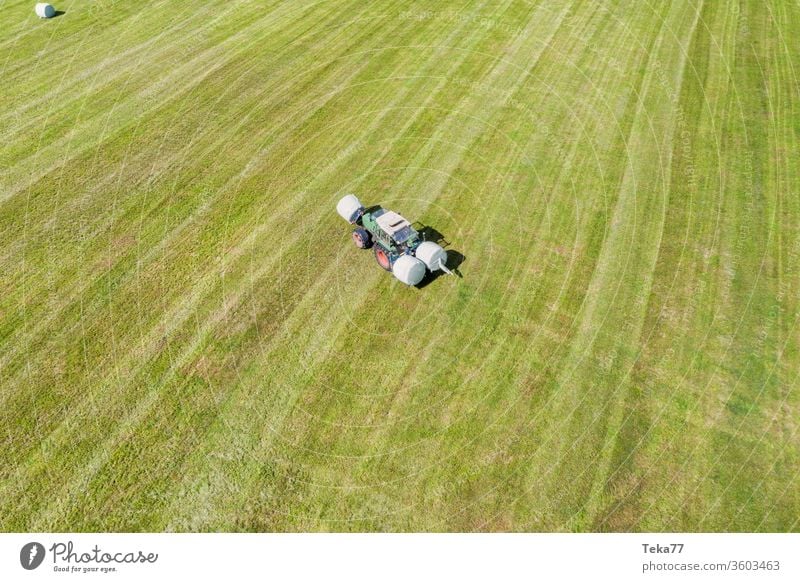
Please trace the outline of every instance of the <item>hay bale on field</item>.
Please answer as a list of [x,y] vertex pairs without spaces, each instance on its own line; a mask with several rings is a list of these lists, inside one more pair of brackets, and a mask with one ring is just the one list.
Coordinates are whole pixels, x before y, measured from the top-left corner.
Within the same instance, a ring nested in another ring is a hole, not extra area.
[[35,7],[35,11],[37,15],[41,18],[52,18],[56,13],[55,9],[51,4],[47,3],[37,3]]

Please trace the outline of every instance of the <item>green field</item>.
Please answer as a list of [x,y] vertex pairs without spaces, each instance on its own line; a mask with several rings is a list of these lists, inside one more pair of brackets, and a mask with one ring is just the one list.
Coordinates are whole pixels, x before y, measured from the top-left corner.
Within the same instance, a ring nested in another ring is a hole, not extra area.
[[[28,1],[4,0],[0,13],[0,530],[313,531],[800,531],[800,470],[800,3],[779,0],[640,2],[498,0],[494,2],[327,1],[129,2],[60,0],[56,19],[39,20]],[[405,287],[350,242],[350,228],[333,209],[347,191],[437,229],[463,259],[459,277],[439,277],[421,288]]]

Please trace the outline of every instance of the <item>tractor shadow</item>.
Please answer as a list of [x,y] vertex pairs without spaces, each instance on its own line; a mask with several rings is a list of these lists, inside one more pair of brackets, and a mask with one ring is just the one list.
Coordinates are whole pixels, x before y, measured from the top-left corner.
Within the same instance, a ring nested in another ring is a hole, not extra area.
[[[415,223],[414,226],[424,240],[434,242],[443,247],[447,252],[447,261],[446,265],[458,278],[464,278],[459,269],[460,266],[467,258],[461,253],[450,248],[450,243],[445,238],[443,234],[434,228],[420,223]],[[428,272],[423,280],[414,287],[421,289],[429,285],[442,276],[448,276],[442,271],[439,270],[432,273]]]

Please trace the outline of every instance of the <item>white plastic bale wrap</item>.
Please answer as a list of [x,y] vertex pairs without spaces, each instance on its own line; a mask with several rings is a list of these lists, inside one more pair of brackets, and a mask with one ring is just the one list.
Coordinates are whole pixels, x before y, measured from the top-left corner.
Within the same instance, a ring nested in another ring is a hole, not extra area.
[[410,285],[415,285],[421,282],[424,277],[426,272],[425,265],[419,260],[409,255],[401,255],[394,263],[392,267],[392,272],[396,278],[405,284]]
[[345,220],[349,222],[354,222],[352,219],[363,206],[355,195],[352,194],[348,194],[338,201],[336,209],[339,215]]
[[50,4],[46,3],[37,3],[35,6],[35,11],[37,15],[41,18],[51,18],[55,15],[55,11],[54,7]]
[[447,260],[447,253],[442,247],[435,243],[430,241],[424,241],[415,249],[415,256],[423,262],[427,268],[431,271],[439,270],[442,266],[446,266]]

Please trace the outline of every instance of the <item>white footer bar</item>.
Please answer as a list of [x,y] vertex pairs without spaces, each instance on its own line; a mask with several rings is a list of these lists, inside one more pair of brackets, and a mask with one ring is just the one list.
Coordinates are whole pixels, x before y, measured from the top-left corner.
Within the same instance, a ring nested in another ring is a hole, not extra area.
[[800,534],[192,534],[0,534],[0,580],[176,580],[191,576],[251,580],[309,579],[358,581],[427,580],[705,580],[800,580]]

